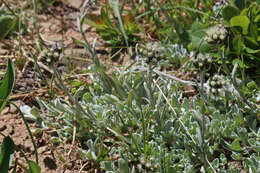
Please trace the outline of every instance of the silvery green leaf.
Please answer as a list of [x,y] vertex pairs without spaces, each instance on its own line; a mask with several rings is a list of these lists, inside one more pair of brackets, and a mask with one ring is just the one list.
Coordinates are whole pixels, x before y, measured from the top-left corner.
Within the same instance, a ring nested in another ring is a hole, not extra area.
[[119,171],[123,173],[129,173],[128,162],[125,160],[121,158],[118,160],[118,163]]
[[197,134],[197,138],[201,147],[203,147],[202,144],[203,144],[203,140],[201,130],[199,126],[196,128]]
[[106,171],[106,173],[111,172],[112,173],[116,172],[115,166],[113,162],[109,161],[105,161],[101,162],[101,168],[105,169]]
[[24,116],[26,120],[35,121],[37,120],[37,117],[36,117],[32,114],[31,113],[32,108],[31,107],[27,105],[24,105],[20,107],[20,109],[24,115]]

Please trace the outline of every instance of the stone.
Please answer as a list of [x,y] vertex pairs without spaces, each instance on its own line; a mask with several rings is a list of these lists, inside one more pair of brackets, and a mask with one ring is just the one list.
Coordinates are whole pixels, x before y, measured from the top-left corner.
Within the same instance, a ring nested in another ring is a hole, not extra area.
[[37,150],[39,154],[43,153],[47,151],[48,151],[48,146],[43,146],[37,149]]
[[79,8],[81,7],[82,1],[83,0],[65,0],[65,4],[66,3],[70,6],[74,8],[80,9]]

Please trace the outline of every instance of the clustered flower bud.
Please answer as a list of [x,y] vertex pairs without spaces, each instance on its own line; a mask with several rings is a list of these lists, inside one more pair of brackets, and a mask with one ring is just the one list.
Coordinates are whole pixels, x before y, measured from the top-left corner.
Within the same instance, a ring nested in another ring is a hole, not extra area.
[[211,79],[209,79],[210,92],[214,95],[218,95],[216,94],[220,93],[221,90],[224,86],[226,82],[226,80],[225,80],[223,75],[216,75],[218,74],[214,75]]
[[209,55],[211,54],[203,54],[199,53],[197,56],[197,58],[192,59],[192,62],[195,68],[201,70],[209,70],[211,66],[212,62],[213,61],[211,56]]
[[43,50],[40,54],[38,58],[40,58],[37,60],[41,61],[46,64],[49,65],[53,63],[58,61],[60,56],[59,50],[58,52],[56,49],[51,48],[50,50],[46,49]]
[[227,31],[223,26],[219,25],[215,26],[214,26],[210,28],[206,31],[205,41],[206,41],[211,44],[222,43],[225,39],[227,35]]
[[158,164],[155,163],[155,158],[153,157],[148,158],[150,159],[144,159],[146,158],[142,157],[140,159],[140,164],[138,164],[138,168],[140,172],[142,172],[142,168],[145,167],[146,170],[150,170],[153,171],[157,169],[158,168]]
[[149,42],[144,45],[140,46],[139,51],[141,56],[146,59],[146,62],[151,63],[149,62],[155,63],[161,59],[164,59],[166,55],[165,56],[166,50],[162,45],[161,43],[157,42]]

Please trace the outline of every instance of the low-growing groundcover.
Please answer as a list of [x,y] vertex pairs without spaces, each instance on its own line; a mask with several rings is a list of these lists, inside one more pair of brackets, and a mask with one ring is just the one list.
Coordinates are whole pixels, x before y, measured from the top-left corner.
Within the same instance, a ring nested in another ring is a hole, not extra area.
[[[47,121],[50,122],[55,119],[63,112],[62,119],[62,123],[51,124],[58,127],[58,134],[61,140],[71,140],[72,136],[73,123],[74,117],[77,117],[77,139],[81,142],[82,146],[78,151],[82,159],[87,160],[92,162],[96,168],[102,168],[107,171],[119,172],[237,172],[243,170],[254,172],[259,172],[259,138],[260,132],[258,126],[257,111],[249,108],[234,91],[225,90],[224,96],[213,97],[208,99],[211,104],[206,104],[198,95],[190,99],[184,97],[181,85],[173,80],[169,81],[162,77],[153,75],[156,82],[151,85],[153,92],[153,98],[155,102],[154,109],[151,105],[151,99],[145,72],[138,70],[134,68],[116,73],[110,79],[110,88],[106,85],[105,81],[96,80],[95,74],[93,74],[93,82],[87,85],[87,92],[80,92],[80,88],[75,94],[83,108],[90,114],[95,117],[95,121],[90,121],[88,117],[81,113],[74,107],[60,98],[56,99],[48,105],[39,100],[40,105],[47,109],[50,115]],[[164,98],[163,93],[165,94],[170,104],[169,106]],[[162,92],[155,86],[158,84]]]
[[[93,60],[94,65],[89,70],[92,82],[74,91],[75,107],[59,97],[48,104],[38,99],[39,106],[50,114],[45,122],[58,127],[58,134],[60,141],[67,140],[72,140],[73,127],[77,127],[76,137],[82,147],[78,149],[80,158],[92,164],[92,169],[101,169],[107,172],[239,172],[243,171],[250,172],[259,172],[260,167],[259,144],[259,106],[257,102],[259,98],[259,87],[250,77],[251,73],[246,77],[244,62],[244,56],[240,56],[233,64],[229,63],[231,50],[228,39],[232,40],[234,35],[240,34],[236,31],[238,23],[234,24],[236,15],[232,14],[230,24],[225,24],[212,26],[195,21],[191,29],[201,29],[200,41],[195,39],[194,33],[190,31],[191,41],[187,48],[190,49],[195,48],[197,52],[185,55],[192,57],[188,62],[182,60],[181,53],[176,53],[178,60],[179,66],[188,64],[196,69],[198,78],[195,82],[179,80],[159,71],[162,67],[159,62],[167,60],[167,54],[163,47],[170,47],[166,44],[154,43],[141,46],[142,50],[136,46],[136,55],[137,63],[130,67],[123,70],[117,69],[110,75],[106,75],[106,67],[101,64],[87,40],[77,42],[85,46]],[[183,85],[194,85],[199,93],[191,98],[184,97]],[[53,119],[59,117],[62,111],[62,116],[59,123],[53,123]],[[79,31],[81,28],[84,14],[79,21]],[[239,8],[237,0],[232,7]],[[243,32],[245,26],[241,24],[243,34],[248,34]],[[247,8],[252,8],[250,4]],[[225,11],[223,15],[229,13]],[[242,75],[238,73],[238,68]]]
[[[155,25],[159,31],[154,31],[161,40],[156,42],[143,42],[135,45],[134,53],[135,63],[125,68],[114,67],[110,68],[102,64],[96,53],[95,44],[89,44],[83,31],[82,26],[87,16],[86,11],[82,10],[81,15],[78,19],[78,28],[82,35],[83,41],[74,38],[74,42],[85,48],[93,63],[87,70],[91,81],[84,85],[76,86],[70,90],[65,85],[57,68],[58,55],[54,56],[53,50],[40,52],[40,60],[45,60],[54,73],[53,78],[60,89],[68,95],[69,101],[59,97],[50,101],[36,100],[43,116],[41,118],[37,109],[28,108],[30,116],[36,116],[41,128],[34,131],[40,133],[47,126],[58,130],[49,141],[53,144],[58,144],[64,141],[77,141],[77,151],[79,158],[86,162],[85,166],[87,171],[114,172],[167,172],[260,172],[260,136],[259,123],[260,119],[259,104],[260,98],[258,74],[257,68],[259,51],[257,46],[259,42],[259,17],[260,13],[259,2],[231,0],[221,1],[211,10],[213,3],[206,1],[189,1],[178,2],[168,1],[160,4],[156,1],[144,1],[144,6],[148,11],[146,21],[155,20]],[[140,30],[129,30],[123,25],[127,18],[120,18],[124,11],[117,0],[110,4],[107,0],[104,7],[114,9],[114,18],[108,20],[111,9],[107,9],[102,19],[104,23],[116,20],[117,29],[110,31],[119,36],[121,42],[114,45],[111,37],[106,38],[113,46],[118,45],[130,46],[135,40],[130,42],[128,36],[133,35]],[[171,75],[170,71],[178,68],[178,72],[187,73],[193,73],[193,81],[182,80]],[[191,19],[182,23],[174,18],[173,14],[179,14],[179,9],[186,9],[183,19]],[[194,90],[191,97],[187,97],[187,85]],[[104,35],[107,26],[105,24],[98,34]],[[167,22],[158,22],[164,16]],[[177,5],[176,9],[169,7],[173,4]],[[134,22],[132,16],[128,23]],[[192,9],[198,7],[201,11]],[[84,7],[89,4],[86,0]],[[2,148],[7,144],[3,143]]]

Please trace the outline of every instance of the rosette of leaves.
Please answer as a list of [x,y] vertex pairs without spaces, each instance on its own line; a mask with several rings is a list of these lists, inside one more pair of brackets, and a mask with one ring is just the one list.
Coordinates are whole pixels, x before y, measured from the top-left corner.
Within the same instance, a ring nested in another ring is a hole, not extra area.
[[157,42],[149,42],[144,45],[142,45],[139,49],[139,51],[141,55],[145,60],[148,63],[154,63],[154,64],[158,62],[159,60],[164,59],[165,59],[165,56],[166,50],[162,45],[161,43]]
[[159,66],[160,66],[167,69],[170,68],[178,68],[187,61],[189,56],[187,51],[185,47],[184,49],[184,46],[179,44],[166,44],[162,46],[165,48],[165,59],[159,61]]
[[227,35],[227,31],[224,27],[220,25],[215,25],[217,26],[210,27],[207,31],[206,29],[206,34],[204,38],[205,40],[206,41],[211,44],[219,44],[223,42],[224,42],[225,39]]
[[47,65],[50,65],[58,61],[60,56],[60,52],[56,49],[54,48],[50,48],[52,49],[45,49],[40,53],[39,58],[38,60],[42,62]]
[[210,92],[214,95],[216,95],[220,93],[224,86],[227,81],[225,79],[223,75],[219,75],[217,74],[215,75],[211,78],[209,80]]

